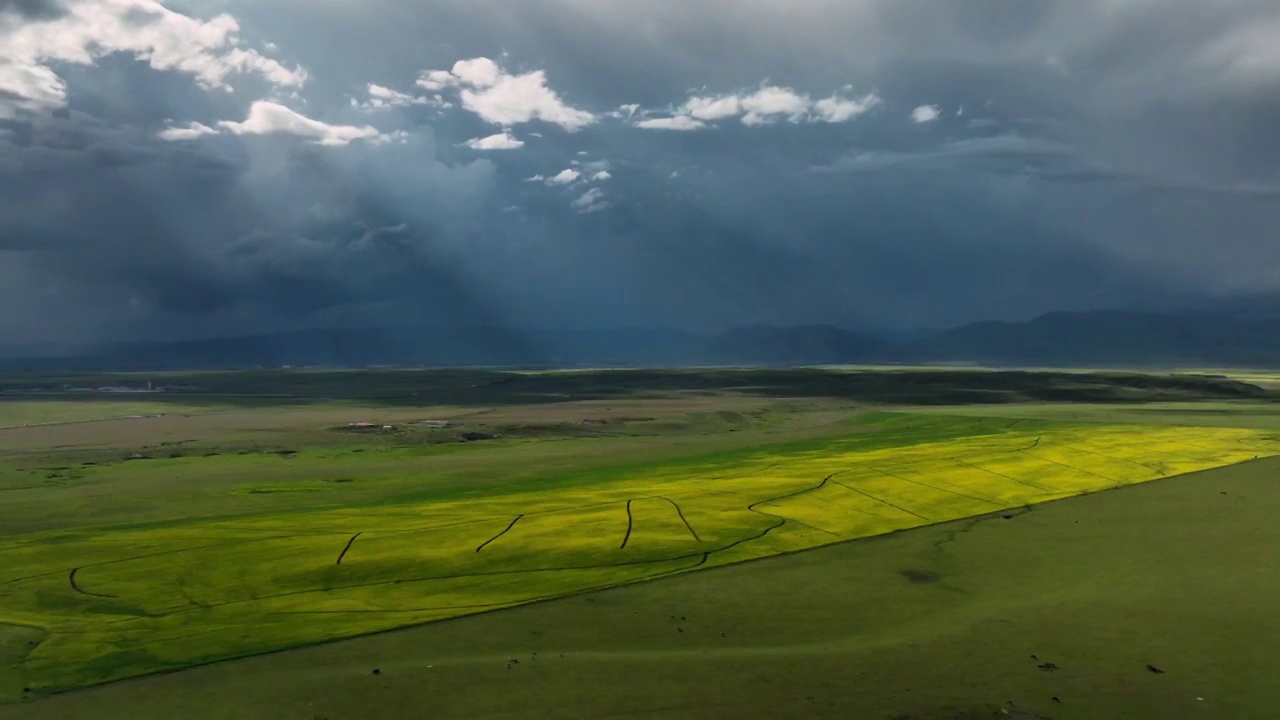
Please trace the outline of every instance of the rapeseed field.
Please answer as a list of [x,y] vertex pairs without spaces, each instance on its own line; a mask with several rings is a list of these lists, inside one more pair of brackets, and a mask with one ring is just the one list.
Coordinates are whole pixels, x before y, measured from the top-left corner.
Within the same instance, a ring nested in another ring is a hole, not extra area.
[[623,467],[369,507],[334,507],[229,518],[23,535],[0,541],[0,627],[19,628],[30,650],[16,660],[29,693],[54,692],[159,671],[401,627],[969,517],[1280,454],[1280,440],[1261,430],[984,419],[942,415],[880,414],[860,419],[843,438],[774,446],[692,460]]

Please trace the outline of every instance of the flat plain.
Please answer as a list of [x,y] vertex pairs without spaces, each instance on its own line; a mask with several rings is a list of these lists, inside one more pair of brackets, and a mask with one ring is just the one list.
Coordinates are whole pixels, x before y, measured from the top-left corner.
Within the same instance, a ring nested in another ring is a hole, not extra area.
[[[0,698],[53,712],[95,692],[122,692],[128,682],[83,695],[58,693],[133,677],[255,655],[217,668],[265,662],[296,678],[289,656],[319,643],[465,616],[504,627],[509,614],[636,593],[652,595],[694,570],[702,584],[768,567],[815,567],[813,558],[848,548],[885,546],[875,537],[934,538],[941,562],[960,536],[946,524],[1015,520],[1020,528],[1042,503],[1071,507],[1076,495],[1133,496],[1129,486],[1243,463],[1259,468],[1280,451],[1276,411],[1268,398],[1232,385],[1179,382],[1144,403],[1131,403],[1135,389],[1121,386],[1113,403],[1045,403],[1033,395],[1005,402],[921,407],[813,391],[773,395],[744,388],[640,389],[606,398],[566,395],[549,402],[441,403],[335,398],[246,403],[183,398],[142,413],[100,399],[34,408],[26,398],[10,414],[44,419],[39,427],[0,421],[4,463],[0,481]],[[842,662],[852,661],[852,647],[904,638],[905,626],[847,621],[803,627],[803,590],[769,582],[779,617],[789,618],[804,653],[817,653],[815,632],[830,632]],[[937,592],[966,608],[971,576],[889,555],[879,560],[899,565],[893,592]],[[815,597],[868,591],[829,566],[804,581]],[[735,642],[701,650],[728,664],[758,662],[761,648]],[[1082,557],[1106,552],[1090,539],[1070,557],[1043,561],[1070,573]],[[995,558],[965,572],[990,575],[1003,561]],[[665,650],[644,650],[634,660],[652,666]],[[374,709],[338,717],[397,717]],[[575,646],[577,657],[615,651]],[[401,647],[386,662],[414,662]],[[726,594],[723,613],[744,612]],[[461,702],[456,717],[482,714]],[[866,614],[888,618],[894,611],[881,607]],[[912,643],[933,637],[916,627]],[[1016,592],[1000,602],[1027,602]]]

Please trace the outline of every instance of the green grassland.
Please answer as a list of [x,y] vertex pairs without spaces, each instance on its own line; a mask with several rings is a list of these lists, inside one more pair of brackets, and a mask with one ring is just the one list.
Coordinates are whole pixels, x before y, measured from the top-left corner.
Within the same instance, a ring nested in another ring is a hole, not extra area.
[[0,428],[8,428],[97,421],[121,418],[140,418],[150,416],[208,411],[211,406],[185,403],[120,401],[114,402],[87,402],[83,400],[45,399],[41,400],[8,400],[0,404]]
[[[451,371],[440,374],[373,373],[363,392],[344,383],[363,374],[302,373],[288,376],[289,398],[267,397],[276,375],[182,377],[181,382],[206,382],[218,392],[164,398],[0,399],[0,703],[38,698],[119,680],[468,616],[506,617],[516,605],[591,602],[602,589],[648,594],[690,572],[748,563],[705,575],[731,578],[769,557],[811,568],[814,548],[878,546],[884,536],[934,538],[941,562],[957,539],[988,518],[1026,520],[1029,509],[1075,497],[1161,480],[1280,455],[1280,416],[1267,389],[1217,378],[950,372],[847,373],[491,373]],[[853,624],[833,656],[842,663],[883,644],[924,641],[942,627],[915,618],[910,626]],[[899,582],[965,596],[995,565],[955,576],[946,563],[902,563]],[[821,653],[803,625],[796,588],[777,588],[777,610],[800,634],[772,640],[786,657]],[[772,652],[713,643],[703,650],[724,662],[756,667]],[[582,657],[624,662],[608,642],[575,650]],[[670,651],[644,649],[634,661],[664,668]],[[893,619],[897,611],[846,606],[855,617]],[[938,392],[926,408],[900,401]],[[554,384],[529,386],[521,377],[554,378]],[[353,421],[373,422],[370,431],[351,431]],[[492,402],[505,386],[509,402]]]
[[1098,422],[1193,427],[1230,427],[1280,431],[1280,404],[1248,402],[1180,402],[1168,403],[1157,402],[1137,404],[1120,403],[1103,406],[1066,403],[1022,403],[982,406],[956,406],[936,408],[915,408],[914,412],[923,412],[1010,419],[1036,419],[1094,423]]

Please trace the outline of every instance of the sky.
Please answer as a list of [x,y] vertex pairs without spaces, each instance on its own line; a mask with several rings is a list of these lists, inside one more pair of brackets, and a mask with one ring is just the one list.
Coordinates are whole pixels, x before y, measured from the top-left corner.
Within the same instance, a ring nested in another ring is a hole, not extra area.
[[886,332],[1097,308],[1172,309],[1280,294],[1280,4],[1271,0],[469,0],[0,0],[0,345],[201,337],[303,328],[412,324],[564,328],[669,327],[708,332],[737,325],[822,323]]

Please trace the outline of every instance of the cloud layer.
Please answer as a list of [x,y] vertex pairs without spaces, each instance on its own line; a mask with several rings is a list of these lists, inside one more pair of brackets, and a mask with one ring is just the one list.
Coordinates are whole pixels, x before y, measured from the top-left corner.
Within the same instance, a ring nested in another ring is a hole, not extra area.
[[892,331],[987,319],[1022,319],[1052,309],[1209,307],[1279,296],[1280,148],[1271,139],[1280,120],[1280,5],[1262,0],[1047,0],[1011,5],[1003,0],[792,2],[565,0],[417,4],[142,0],[23,0],[0,5],[0,336],[12,342],[221,334],[302,326],[469,322],[547,327],[660,326],[715,328],[750,322],[825,322]]

